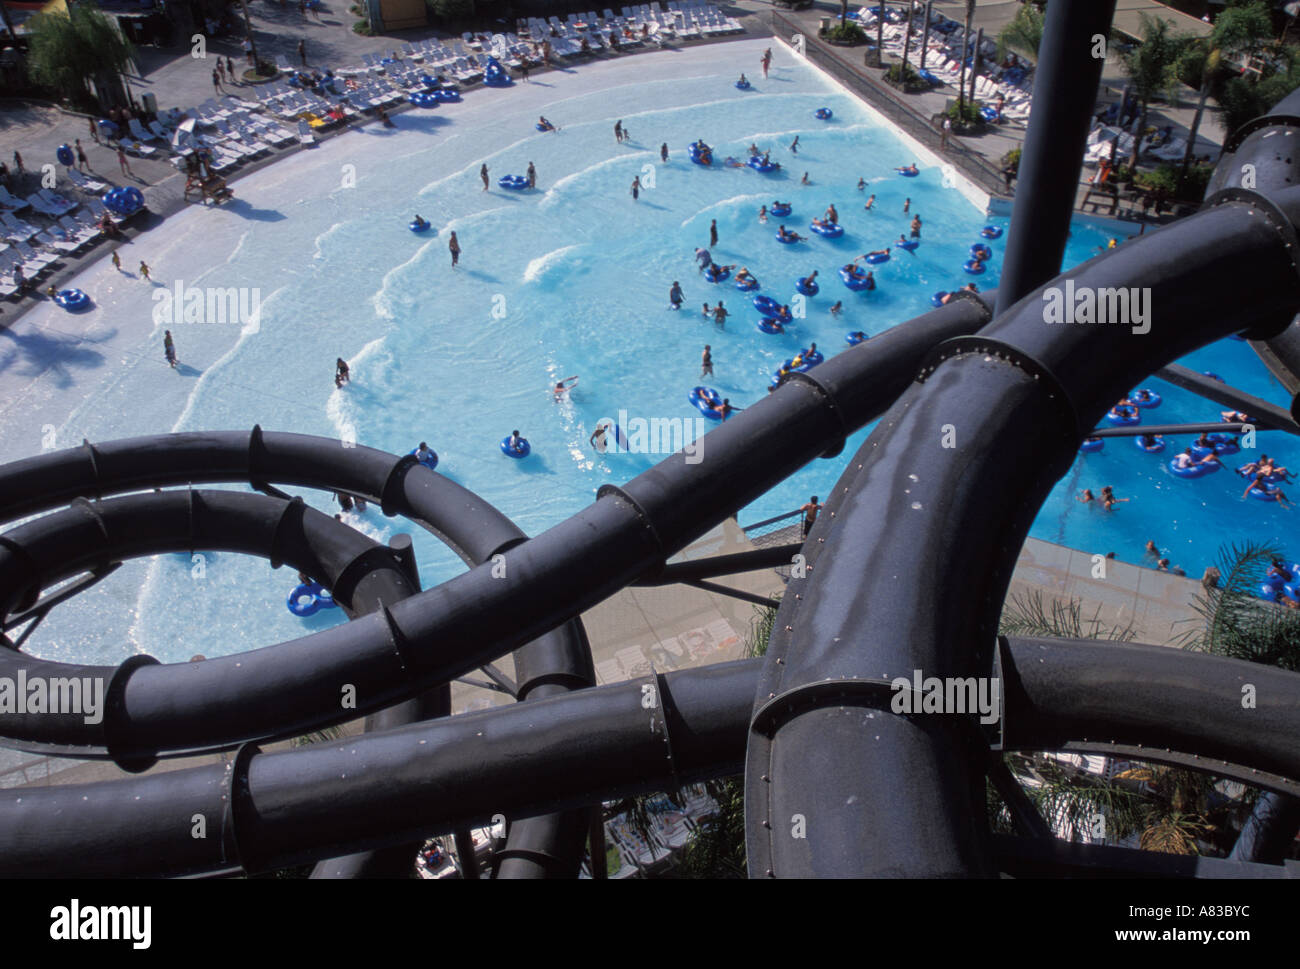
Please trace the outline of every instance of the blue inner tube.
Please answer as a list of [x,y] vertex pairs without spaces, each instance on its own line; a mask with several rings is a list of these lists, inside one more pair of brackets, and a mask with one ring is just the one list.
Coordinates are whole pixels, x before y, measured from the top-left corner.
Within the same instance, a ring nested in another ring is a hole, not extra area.
[[708,150],[707,157],[696,142],[688,147],[688,154],[692,162],[704,166],[709,166],[712,162],[712,151]]
[[909,251],[913,251],[917,249],[919,245],[919,240],[915,239],[910,239],[895,243],[895,247]]
[[1210,473],[1211,465],[1196,464],[1186,468],[1178,468],[1175,463],[1176,459],[1170,459],[1168,466],[1171,473],[1176,476],[1182,478],[1198,478]]
[[854,331],[847,334],[845,338],[846,342],[850,345],[856,345],[861,343],[868,339],[868,336],[862,331]]
[[979,232],[983,238],[993,240],[1000,238],[1003,233],[1003,229],[997,226],[987,225]]
[[432,93],[434,98],[441,103],[451,103],[460,101],[460,97],[459,90],[444,88]]
[[751,156],[746,163],[751,168],[762,173],[768,173],[776,170],[780,167],[778,163],[770,162],[764,163],[761,156]]
[[792,211],[792,206],[773,203],[769,210],[770,214],[775,217],[785,217],[790,215]]
[[838,238],[843,236],[844,230],[842,226],[834,223],[815,222],[810,224],[810,230],[826,238]]
[[1106,420],[1113,425],[1120,426],[1133,426],[1141,423],[1140,413],[1137,408],[1127,407],[1122,408],[1117,406],[1108,411],[1106,415]]
[[507,175],[500,177],[498,184],[503,188],[516,191],[523,190],[528,188],[528,181],[526,176],[518,175]]
[[779,335],[785,332],[783,322],[778,319],[771,317],[766,317],[759,320],[756,325],[761,332],[771,335]]
[[1269,484],[1265,484],[1262,488],[1258,487],[1251,489],[1249,493],[1252,497],[1262,501],[1277,501],[1277,495],[1278,489],[1276,485]]
[[943,298],[949,294],[948,291],[938,291],[933,294],[930,300],[932,306],[939,307],[943,305]]
[[1128,397],[1137,407],[1145,409],[1153,409],[1159,407],[1162,402],[1162,396],[1154,391],[1147,390],[1147,400],[1139,399],[1136,395],[1142,392],[1140,388]]
[[431,224],[427,222],[418,223],[412,220],[408,225],[411,232],[420,233],[427,231],[431,228]]
[[704,276],[709,282],[716,283],[722,282],[730,278],[730,270],[719,266],[716,264],[711,264],[704,272]]
[[894,170],[899,174],[905,177],[915,177],[919,174],[919,170],[915,170],[898,168]]
[[519,450],[516,450],[510,447],[510,437],[508,434],[500,443],[500,450],[507,456],[513,458],[520,459],[529,455],[531,450],[530,443],[524,438],[520,438]]
[[734,84],[736,88],[742,90],[749,90],[751,86],[748,81],[738,81]]
[[59,162],[66,166],[71,166],[75,164],[75,158],[71,149],[68,145],[64,144],[58,147],[56,151],[56,157]]
[[66,310],[73,311],[84,309],[90,305],[90,297],[79,289],[70,289],[58,292],[53,299],[55,303]]
[[[824,362],[824,355],[819,351],[813,351],[802,359],[801,363],[793,369],[805,371]],[[791,363],[794,363],[792,358]]]
[[1214,449],[1216,454],[1234,454],[1240,452],[1240,447],[1236,438],[1230,434],[1219,432],[1207,434],[1207,439],[1213,443]]
[[784,244],[792,244],[798,241],[794,232],[784,237],[779,230],[775,235],[778,241]]
[[291,591],[286,598],[286,606],[293,615],[304,618],[314,615],[322,606],[319,595],[321,587],[317,582],[296,585]]
[[1219,375],[1213,372],[1208,371],[1204,371],[1203,375],[1222,383],[1224,382],[1223,378]]
[[873,253],[865,257],[865,261],[870,264],[881,264],[889,261],[891,255],[887,252],[881,253]]
[[1259,589],[1259,597],[1268,601],[1276,601],[1281,588],[1272,586],[1267,584],[1262,584]]
[[814,296],[819,293],[819,285],[815,280],[810,283],[806,282],[806,279],[801,278],[796,283],[796,290],[803,295]]
[[1162,437],[1158,435],[1154,435],[1154,442],[1149,445],[1143,442],[1143,435],[1133,437],[1134,444],[1137,448],[1147,453],[1161,453],[1165,448],[1165,443]]
[[688,400],[696,406],[706,418],[721,421],[722,415],[713,409],[713,405],[719,405],[723,402],[721,396],[712,388],[700,386],[693,389],[688,395]]
[[759,282],[753,275],[743,279],[736,279],[735,286],[738,290],[745,291],[756,291],[761,288]]
[[972,259],[963,264],[964,271],[972,275],[979,275],[985,273],[985,267],[982,263]]
[[823,107],[817,110],[815,113],[816,118],[823,120],[828,120],[833,117],[833,112],[828,108]]
[[439,100],[430,93],[418,92],[409,96],[409,102],[418,107],[429,108],[437,107]]
[[[430,470],[435,470],[439,460],[436,452],[431,451],[431,455],[427,458],[423,459],[417,459],[418,462]],[[416,455],[418,448],[407,452],[411,455]]]
[[991,258],[992,252],[989,247],[981,243],[976,243],[971,246],[969,250],[971,256],[980,258],[982,261]]
[[995,121],[998,116],[996,109],[987,106],[981,108],[980,111],[981,117],[986,121]]
[[772,297],[764,295],[759,295],[752,298],[752,304],[755,309],[766,316],[773,317],[781,316],[781,304]]
[[1101,451],[1104,446],[1104,439],[1100,438],[1086,440],[1079,446],[1079,451],[1083,453],[1093,453]]
[[839,274],[846,287],[853,291],[860,291],[874,288],[874,280],[869,280],[866,270],[855,267],[855,271],[851,272],[843,268],[839,269]]
[[545,132],[553,130],[545,126],[540,123],[535,123],[535,129],[541,132]]

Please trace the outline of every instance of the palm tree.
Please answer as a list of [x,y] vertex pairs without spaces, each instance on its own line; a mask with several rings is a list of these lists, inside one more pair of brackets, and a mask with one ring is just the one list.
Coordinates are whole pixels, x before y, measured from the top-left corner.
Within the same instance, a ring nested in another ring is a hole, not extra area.
[[965,121],[964,100],[964,94],[966,71],[966,65],[970,40],[970,31],[975,5],[975,0],[966,0],[966,13],[963,34],[963,43],[961,59],[960,77],[958,87],[958,123],[963,125]]
[[1133,165],[1139,162],[1142,138],[1145,133],[1150,100],[1163,93],[1168,94],[1173,99],[1177,84],[1176,63],[1187,42],[1187,38],[1171,36],[1168,22],[1141,14],[1142,43],[1122,55],[1125,66],[1130,76],[1130,85],[1140,104],[1139,117],[1133,152]]
[[1043,34],[1045,19],[1043,12],[1032,3],[1024,3],[1013,19],[1004,26],[997,36],[998,54],[999,60],[1004,60],[1010,48],[1036,58]]
[[134,57],[134,47],[117,29],[113,22],[98,10],[83,6],[69,7],[68,13],[40,13],[29,21],[31,32],[29,52],[30,69],[35,81],[56,89],[75,103],[82,104],[99,100],[89,93],[88,82],[95,82],[99,90],[115,101],[126,101],[118,76],[128,68]]

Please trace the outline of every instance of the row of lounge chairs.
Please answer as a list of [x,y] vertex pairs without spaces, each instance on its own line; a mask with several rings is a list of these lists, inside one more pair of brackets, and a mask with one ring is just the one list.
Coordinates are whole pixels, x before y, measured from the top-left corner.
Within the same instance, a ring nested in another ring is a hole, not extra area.
[[8,210],[0,211],[0,236],[6,241],[0,244],[0,297],[11,297],[19,292],[18,280],[38,282],[56,268],[63,256],[77,254],[98,242],[104,234],[98,224],[106,212],[115,222],[120,220],[110,214],[97,199],[89,199],[84,206],[76,206],[61,215],[45,214],[46,223],[36,224],[20,219]]

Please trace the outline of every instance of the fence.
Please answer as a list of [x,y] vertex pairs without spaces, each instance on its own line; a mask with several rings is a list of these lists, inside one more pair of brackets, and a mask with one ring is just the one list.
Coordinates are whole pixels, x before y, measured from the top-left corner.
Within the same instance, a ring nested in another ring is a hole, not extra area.
[[856,93],[887,118],[923,145],[949,160],[989,194],[1006,194],[1006,186],[1001,171],[985,158],[965,145],[957,137],[950,137],[947,149],[941,148],[942,133],[895,90],[870,76],[865,65],[854,64],[842,51],[857,51],[861,48],[834,48],[808,32],[807,27],[774,11],[769,15],[773,35],[789,45],[795,34],[804,37],[804,54],[808,60]]

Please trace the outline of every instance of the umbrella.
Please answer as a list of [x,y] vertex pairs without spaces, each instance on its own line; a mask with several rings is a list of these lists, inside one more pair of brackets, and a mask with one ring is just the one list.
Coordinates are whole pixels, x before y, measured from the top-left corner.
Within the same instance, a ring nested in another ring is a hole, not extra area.
[[177,127],[171,139],[172,148],[178,151],[186,151],[195,140],[196,119],[186,118]]

